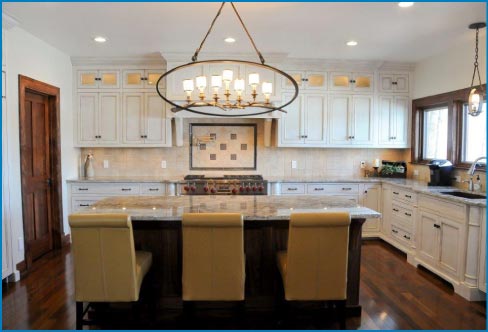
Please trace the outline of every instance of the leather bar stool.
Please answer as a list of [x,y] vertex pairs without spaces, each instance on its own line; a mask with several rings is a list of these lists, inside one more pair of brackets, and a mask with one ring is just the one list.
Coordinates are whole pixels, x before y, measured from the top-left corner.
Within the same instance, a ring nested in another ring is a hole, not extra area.
[[[152,253],[144,251],[135,251],[131,218],[126,214],[76,214],[68,216],[71,229],[72,246],[74,261],[75,293],[76,307],[76,329],[82,329],[84,324],[90,325],[94,323],[83,319],[92,302],[134,302],[138,301],[142,282],[144,277],[150,269],[152,262]],[[84,303],[88,304],[84,310]]]
[[182,293],[185,315],[193,314],[193,305],[195,301],[239,301],[239,308],[242,314],[245,292],[245,265],[243,223],[243,216],[238,213],[184,213],[182,220],[183,257],[182,282]]
[[339,310],[340,328],[345,329],[345,307],[347,287],[347,272],[350,213],[334,212],[322,212],[320,213],[291,213],[290,220],[288,242],[288,251],[277,252],[277,264],[283,281],[285,300],[290,301],[329,301]]

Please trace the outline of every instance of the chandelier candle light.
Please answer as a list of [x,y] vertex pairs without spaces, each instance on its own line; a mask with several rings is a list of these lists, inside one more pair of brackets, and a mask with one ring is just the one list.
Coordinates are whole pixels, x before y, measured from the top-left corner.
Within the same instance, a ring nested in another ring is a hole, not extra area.
[[[197,61],[198,55],[222,10],[226,2],[223,2],[207,33],[192,58],[192,62],[176,67],[162,75],[158,81],[156,87],[160,97],[173,106],[172,111],[177,112],[184,110],[199,114],[215,116],[234,117],[241,116],[258,115],[276,111],[286,112],[283,108],[291,104],[298,97],[298,84],[290,75],[274,67],[265,64],[265,59],[259,51],[242,20],[234,4],[230,3],[243,28],[250,40],[260,60],[260,63],[240,60],[215,60]],[[209,64],[216,64],[220,67],[242,65],[257,71],[263,69],[280,75],[291,82],[295,90],[294,96],[284,104],[276,106],[270,101],[273,93],[273,82],[262,81],[259,72],[251,72],[247,78],[251,100],[245,100],[246,80],[230,69],[225,69],[220,73],[211,73],[211,77],[203,76],[197,76],[193,78],[187,78],[182,81],[183,89],[186,95],[186,101],[182,103],[170,100],[164,95],[162,85],[163,79],[176,71],[185,69],[192,66],[206,65]],[[192,93],[198,89],[198,99],[192,99]],[[243,112],[229,114],[229,110],[239,110]],[[208,111],[208,108],[217,109],[224,112]],[[210,97],[206,95],[207,87],[210,87]],[[260,92],[264,98],[260,101]],[[235,94],[231,93],[231,86]]]

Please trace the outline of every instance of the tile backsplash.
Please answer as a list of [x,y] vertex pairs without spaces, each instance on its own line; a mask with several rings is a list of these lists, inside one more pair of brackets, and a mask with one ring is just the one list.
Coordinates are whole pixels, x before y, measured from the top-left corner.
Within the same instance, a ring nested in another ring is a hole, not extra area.
[[[264,125],[262,120],[250,119],[187,119],[184,123],[184,146],[167,148],[82,148],[81,153],[82,160],[90,151],[94,156],[94,167],[96,176],[155,176],[182,177],[187,174],[207,174],[211,175],[228,174],[261,174],[265,177],[342,177],[357,177],[364,176],[364,171],[360,167],[360,161],[366,161],[367,169],[371,169],[373,160],[377,158],[388,160],[409,160],[409,149],[403,149],[317,148],[290,148],[264,147]],[[257,169],[248,171],[234,170],[190,170],[189,135],[189,123],[257,123]],[[108,161],[110,168],[103,168],[104,159]],[[296,161],[297,168],[291,169],[292,161]],[[163,160],[166,161],[167,168],[163,169],[161,165]],[[80,159],[80,171],[83,163]]]

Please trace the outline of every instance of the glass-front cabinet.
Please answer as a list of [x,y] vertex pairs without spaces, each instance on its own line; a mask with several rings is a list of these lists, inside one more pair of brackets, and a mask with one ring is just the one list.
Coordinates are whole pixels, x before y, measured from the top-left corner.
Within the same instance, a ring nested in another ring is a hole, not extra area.
[[332,91],[344,91],[367,92],[373,92],[374,87],[373,83],[374,79],[373,73],[337,72],[332,72],[330,75],[330,80],[329,84]]
[[78,72],[78,82],[77,87],[82,89],[85,88],[99,88],[116,89],[120,87],[119,80],[119,70],[83,70]]
[[[307,90],[316,90],[327,91],[327,72],[297,71],[286,71],[297,83],[300,89]],[[293,83],[288,79],[284,78],[282,82],[282,88],[285,90],[293,89]]]
[[159,69],[137,69],[133,70],[123,70],[123,88],[148,89],[155,89],[156,84],[159,79],[163,74],[163,70]]

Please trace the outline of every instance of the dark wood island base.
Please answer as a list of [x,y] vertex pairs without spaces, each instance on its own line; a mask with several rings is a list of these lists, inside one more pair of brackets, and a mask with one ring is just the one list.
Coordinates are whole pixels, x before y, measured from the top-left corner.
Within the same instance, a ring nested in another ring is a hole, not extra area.
[[[246,260],[246,295],[245,304],[246,310],[261,310],[270,311],[275,310],[282,298],[283,294],[282,286],[276,264],[276,252],[287,249],[288,231],[289,221],[281,219],[264,221],[256,220],[246,220],[244,236]],[[134,220],[133,224],[136,249],[146,250],[153,253],[152,279],[152,290],[159,299],[159,304],[162,308],[181,309],[182,305],[181,295],[182,249],[181,220]],[[349,237],[347,300],[347,312],[349,316],[361,316],[361,308],[359,301],[360,266],[361,256],[361,231],[365,218],[352,218]]]

